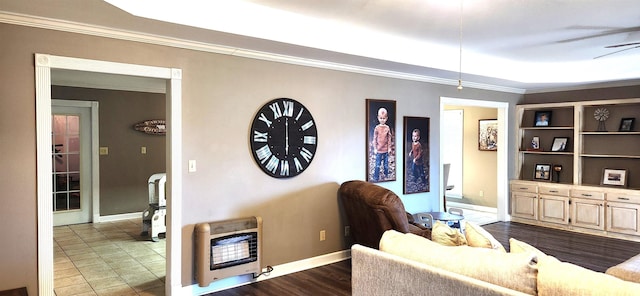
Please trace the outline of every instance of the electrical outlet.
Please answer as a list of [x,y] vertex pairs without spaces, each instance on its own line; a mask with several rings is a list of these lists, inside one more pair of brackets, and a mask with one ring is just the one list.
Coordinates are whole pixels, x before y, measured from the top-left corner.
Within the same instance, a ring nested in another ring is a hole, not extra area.
[[350,236],[350,226],[345,226],[344,229],[344,236],[346,237]]
[[321,230],[320,233],[320,241],[324,241],[326,238],[326,232],[325,230]]
[[142,146],[141,149],[141,154],[146,154],[147,152],[147,148],[144,146]]
[[479,196],[482,197],[484,197],[484,191],[482,190],[479,191]]

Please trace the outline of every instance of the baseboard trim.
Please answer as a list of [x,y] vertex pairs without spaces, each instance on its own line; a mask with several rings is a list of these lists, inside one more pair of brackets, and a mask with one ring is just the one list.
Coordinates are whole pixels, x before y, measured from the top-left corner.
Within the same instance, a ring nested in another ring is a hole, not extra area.
[[448,201],[447,203],[446,203],[448,207],[454,207],[464,209],[468,209],[472,210],[485,212],[497,214],[497,208],[488,207],[462,203]]
[[130,213],[111,215],[95,217],[94,218],[93,222],[96,223],[111,222],[125,220],[138,218],[142,219],[142,212],[133,212],[135,213]]
[[336,252],[300,260],[279,265],[273,267],[273,271],[262,275],[256,279],[253,279],[252,275],[242,275],[218,280],[205,287],[200,287],[196,284],[183,287],[179,290],[179,295],[201,295],[221,291],[261,281],[271,279],[289,274],[314,268],[349,259],[351,255],[350,249]]

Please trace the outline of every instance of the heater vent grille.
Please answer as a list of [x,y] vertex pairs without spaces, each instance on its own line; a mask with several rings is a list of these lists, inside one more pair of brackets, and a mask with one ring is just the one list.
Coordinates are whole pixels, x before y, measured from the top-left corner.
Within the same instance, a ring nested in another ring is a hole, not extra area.
[[201,287],[208,286],[213,280],[250,273],[259,274],[261,270],[260,260],[261,246],[262,221],[260,217],[245,218],[197,224],[195,228],[196,248],[195,260],[196,270],[196,280]]

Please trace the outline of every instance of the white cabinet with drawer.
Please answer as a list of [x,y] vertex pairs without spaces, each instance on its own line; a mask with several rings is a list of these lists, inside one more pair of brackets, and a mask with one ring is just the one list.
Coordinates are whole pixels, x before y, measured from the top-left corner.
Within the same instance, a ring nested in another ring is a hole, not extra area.
[[538,196],[537,192],[538,188],[537,184],[530,182],[521,182],[513,181],[511,184],[511,188],[512,216],[526,219],[537,220],[538,218]]
[[564,185],[540,184],[538,189],[539,193],[539,204],[538,219],[541,221],[567,225],[569,222],[569,193],[570,191],[568,186]]
[[511,182],[511,213],[513,221],[599,235],[640,241],[640,191],[626,189],[562,184],[543,182],[517,180]]

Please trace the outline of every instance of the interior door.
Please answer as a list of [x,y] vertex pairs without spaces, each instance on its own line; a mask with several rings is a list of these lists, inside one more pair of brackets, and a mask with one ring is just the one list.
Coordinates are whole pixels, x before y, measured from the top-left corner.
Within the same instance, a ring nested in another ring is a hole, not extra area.
[[53,212],[53,222],[54,226],[91,222],[92,202],[91,161],[91,108],[78,106],[63,100],[52,100],[52,152]]

